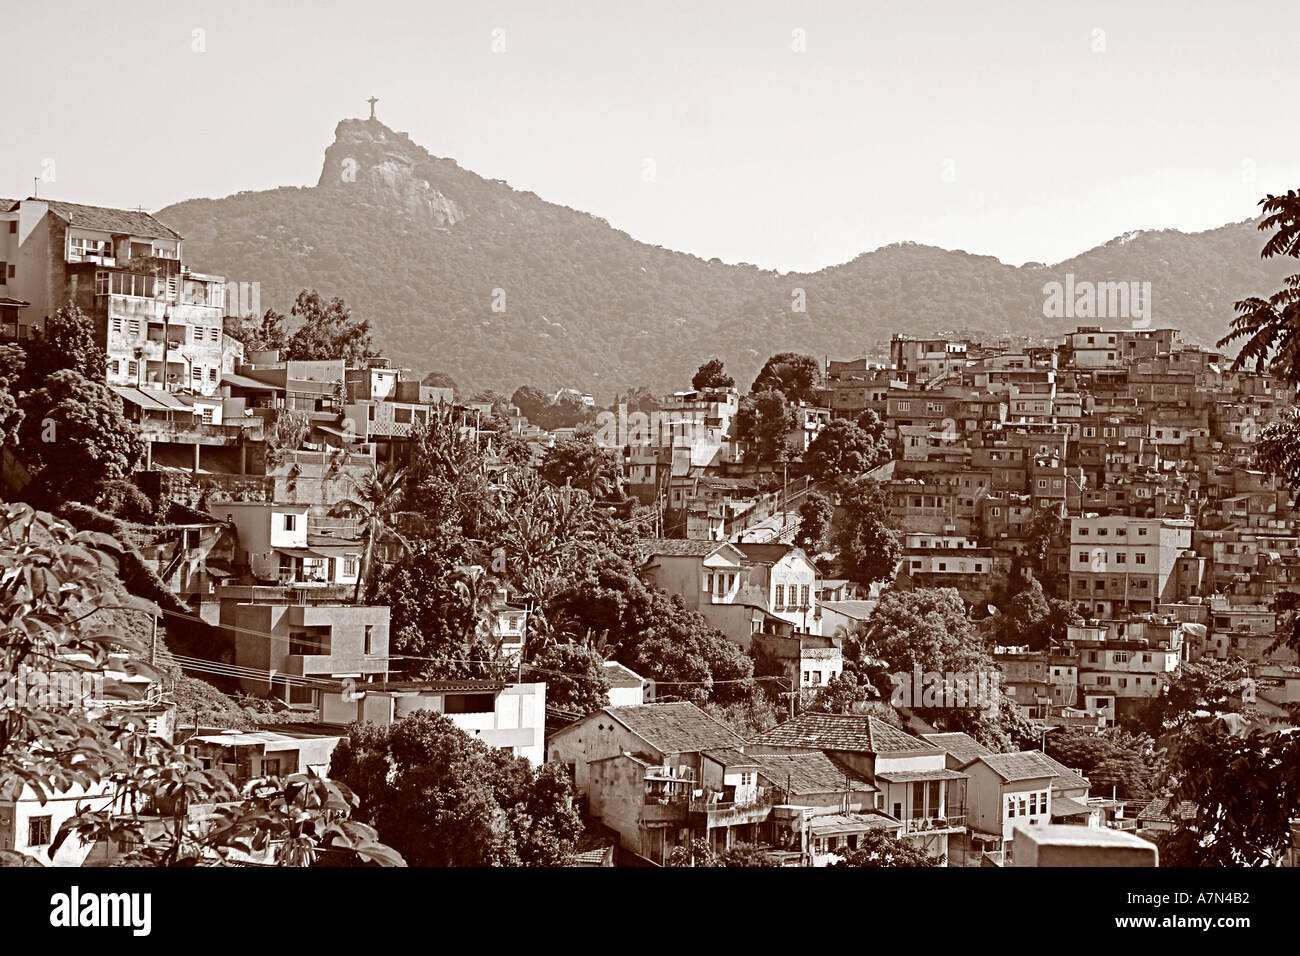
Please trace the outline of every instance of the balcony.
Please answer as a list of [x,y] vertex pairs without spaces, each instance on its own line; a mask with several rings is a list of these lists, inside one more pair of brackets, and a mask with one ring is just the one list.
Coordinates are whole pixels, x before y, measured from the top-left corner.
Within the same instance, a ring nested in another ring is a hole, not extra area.
[[910,817],[903,820],[903,835],[922,834],[933,834],[965,831],[966,825],[966,819],[964,814],[951,814],[946,816],[922,817]]

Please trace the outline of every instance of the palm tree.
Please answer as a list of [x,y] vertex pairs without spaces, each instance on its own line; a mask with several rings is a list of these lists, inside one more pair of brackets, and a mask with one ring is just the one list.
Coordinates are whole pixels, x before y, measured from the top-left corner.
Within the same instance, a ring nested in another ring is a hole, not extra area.
[[[1300,274],[1285,279],[1285,287],[1267,298],[1249,297],[1235,303],[1236,316],[1227,335],[1218,341],[1217,346],[1224,347],[1239,339],[1246,339],[1232,366],[1235,371],[1253,362],[1257,370],[1267,367],[1294,383],[1300,383]],[[1292,190],[1283,196],[1269,195],[1260,203],[1266,214],[1258,227],[1261,231],[1277,230],[1261,251],[1261,259],[1280,255],[1300,259],[1300,194]]]
[[[1257,371],[1266,367],[1293,385],[1300,385],[1300,278],[1299,274],[1286,277],[1283,288],[1267,298],[1250,297],[1235,303],[1236,313],[1230,332],[1217,343],[1220,348],[1238,339],[1246,339],[1231,367],[1235,370],[1252,363]],[[1243,437],[1248,443],[1257,440],[1257,459],[1269,470],[1282,476],[1293,488],[1300,487],[1300,411],[1293,407],[1284,410],[1277,420],[1270,423],[1256,435],[1252,421],[1248,429],[1243,422]],[[1281,255],[1300,259],[1300,194],[1292,190],[1283,196],[1268,195],[1260,204],[1266,213],[1258,228],[1262,231],[1275,230],[1260,254],[1263,259]]]
[[375,468],[357,486],[357,502],[365,530],[365,544],[354,595],[354,603],[360,604],[362,588],[370,573],[376,541],[381,533],[391,534],[404,541],[395,529],[393,519],[397,514],[403,491],[404,469],[388,467],[382,470]]

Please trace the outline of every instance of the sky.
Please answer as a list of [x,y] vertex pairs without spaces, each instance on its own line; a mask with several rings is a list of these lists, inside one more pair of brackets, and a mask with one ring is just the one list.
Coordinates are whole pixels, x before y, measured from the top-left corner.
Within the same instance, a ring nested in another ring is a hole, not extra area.
[[16,79],[0,122],[0,197],[31,196],[153,211],[180,200],[315,182],[338,120],[368,115],[367,97],[377,96],[379,119],[467,169],[605,219],[639,240],[686,252],[786,271],[813,271],[894,242],[911,241],[990,255],[1009,263],[1058,262],[1134,229],[1202,230],[1254,216],[1261,196],[1300,186],[1300,112],[1290,103],[1300,11],[1296,2],[927,2],[730,2],[472,2],[176,0],[39,4],[2,0],[7,75]]

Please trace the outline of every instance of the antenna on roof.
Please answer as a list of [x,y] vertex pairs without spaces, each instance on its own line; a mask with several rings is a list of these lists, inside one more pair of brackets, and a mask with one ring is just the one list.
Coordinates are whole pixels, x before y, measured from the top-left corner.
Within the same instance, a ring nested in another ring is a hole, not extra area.
[[38,198],[40,177],[33,177],[34,186],[33,189],[33,198]]

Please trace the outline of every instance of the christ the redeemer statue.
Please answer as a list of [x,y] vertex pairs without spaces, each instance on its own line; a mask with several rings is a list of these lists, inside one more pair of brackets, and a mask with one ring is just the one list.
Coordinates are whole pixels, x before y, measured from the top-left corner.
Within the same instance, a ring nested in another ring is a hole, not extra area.
[[375,105],[378,101],[378,99],[372,95],[367,101],[370,105],[370,120],[376,120],[375,111]]

